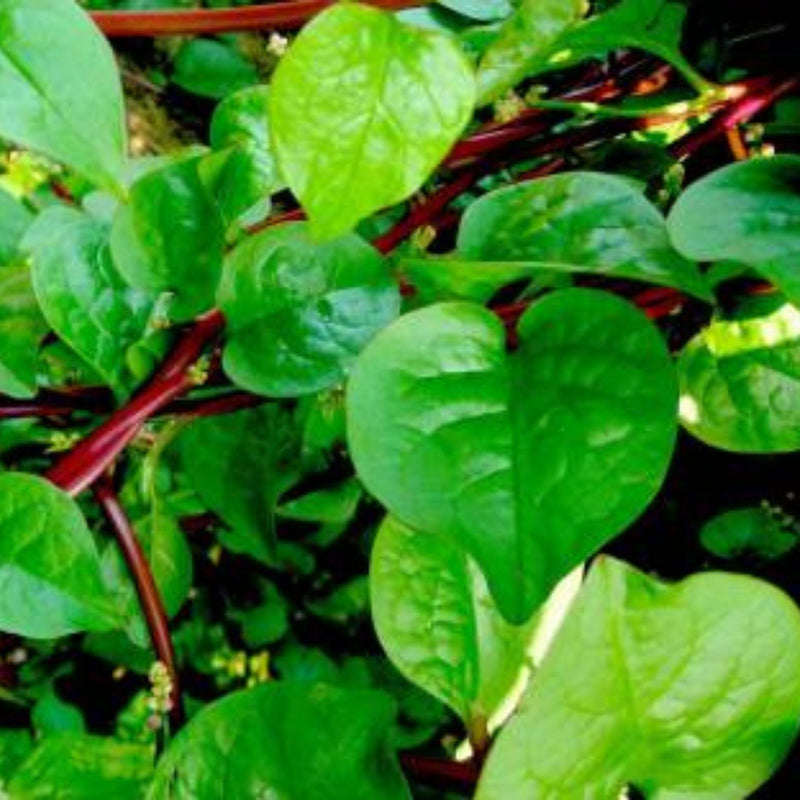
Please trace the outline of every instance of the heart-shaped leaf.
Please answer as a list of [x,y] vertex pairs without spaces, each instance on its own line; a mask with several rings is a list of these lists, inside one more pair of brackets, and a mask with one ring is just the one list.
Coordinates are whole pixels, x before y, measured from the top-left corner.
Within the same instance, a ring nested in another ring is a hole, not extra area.
[[232,694],[203,709],[177,737],[159,763],[148,800],[226,800],[230,798],[280,798],[284,800],[331,800],[336,797],[351,800],[410,800],[410,794],[388,743],[388,733],[396,712],[392,700],[377,691],[340,690],[332,686],[274,683]]
[[108,227],[76,209],[55,206],[40,215],[25,237],[24,246],[32,253],[32,279],[37,298],[50,327],[116,389],[123,391],[130,379],[126,364],[127,348],[143,339],[157,298],[154,294],[130,287],[123,280],[112,261]]
[[475,82],[470,65],[456,42],[439,33],[406,25],[389,13],[355,3],[343,3],[324,12],[304,28],[276,69],[270,94],[271,133],[283,175],[309,215],[315,237],[330,238],[343,234],[372,212],[401,201],[420,188],[468,123],[474,106]]
[[548,800],[552,798],[616,798],[629,783],[649,798],[692,800],[739,800],[750,795],[782,762],[800,725],[800,614],[790,599],[774,587],[750,577],[720,573],[697,575],[670,587],[610,558],[597,562],[523,703],[523,708],[500,735],[490,755],[477,794],[477,800]]
[[367,488],[403,522],[419,530],[451,537],[465,547],[480,566],[503,616],[515,623],[524,622],[565,574],[632,522],[660,488],[671,456],[676,432],[677,387],[672,362],[657,330],[638,310],[616,297],[592,290],[572,289],[550,295],[534,305],[519,322],[519,349],[507,355],[504,328],[491,311],[466,303],[441,304],[408,314],[377,336],[356,364],[348,389],[348,435],[352,457]]
[[379,639],[394,664],[409,679],[454,709],[470,729],[481,724],[500,722],[514,707],[533,667],[538,665],[581,583],[580,570],[563,581],[540,613],[523,626],[508,625],[490,598],[482,576],[463,550],[441,537],[416,532],[390,516],[381,525],[373,547],[370,569],[370,592],[373,619]]
[[675,246],[688,257],[706,261],[736,261],[748,264],[774,283],[796,304],[800,304],[800,275],[797,269],[797,262],[800,255],[800,156],[783,155],[772,158],[742,161],[717,170],[693,184],[679,197],[668,218],[669,231]]
[[[518,262],[515,279],[549,271],[608,275],[679,288],[702,298],[708,298],[709,293],[696,264],[686,260],[671,245],[663,216],[628,179],[603,173],[574,172],[539,179],[497,190],[486,195],[471,205],[463,217],[458,237],[458,257],[464,260],[499,262]],[[448,265],[446,260],[436,265],[447,271]],[[500,280],[510,277],[501,273]]]
[[719,449],[751,453],[791,452],[800,449],[800,310],[787,302],[770,313],[756,315],[738,320],[717,320],[692,339],[681,354],[678,364],[680,387],[680,419],[685,428],[701,440]]
[[0,136],[64,162],[100,186],[119,193],[127,147],[123,95],[113,51],[93,23],[73,0],[49,0],[43,3],[24,0],[4,0],[0,6]]
[[224,369],[235,383],[253,392],[271,396],[289,397],[321,391],[343,381],[352,363],[370,339],[398,315],[401,295],[381,254],[353,233],[320,245],[311,240],[306,223],[280,225],[245,240],[228,257],[218,301],[229,323],[229,334],[223,357]]
[[79,508],[70,497],[42,478],[20,473],[0,474],[0,630],[34,638],[53,638],[79,631],[111,629],[119,623],[113,603],[104,586],[96,546]]

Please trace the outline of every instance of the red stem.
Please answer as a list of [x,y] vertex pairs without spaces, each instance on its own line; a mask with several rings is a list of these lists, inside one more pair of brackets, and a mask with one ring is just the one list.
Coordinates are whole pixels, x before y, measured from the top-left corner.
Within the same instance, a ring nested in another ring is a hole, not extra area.
[[241,391],[235,391],[225,394],[210,398],[192,398],[184,400],[178,400],[171,403],[163,409],[163,414],[177,414],[194,417],[218,416],[233,413],[246,409],[254,408],[269,402],[269,398]]
[[139,429],[149,417],[195,385],[188,371],[199,357],[207,344],[219,334],[224,325],[224,318],[220,311],[214,310],[197,320],[180,341],[158,372],[129,404],[115,412],[108,420],[80,442],[48,471],[47,476],[52,482],[73,496],[87,488],[109,468],[119,454],[135,437]]
[[800,74],[776,81],[764,80],[753,81],[749,90],[706,123],[678,141],[671,148],[672,154],[679,159],[684,159],[739,125],[745,123],[769,107],[782,97],[800,87]]
[[103,513],[110,525],[134,583],[156,656],[167,668],[172,685],[172,707],[170,714],[173,725],[177,728],[183,723],[184,715],[179,680],[167,615],[149,564],[130,521],[113,486],[110,476],[106,472],[93,488],[94,495]]
[[408,778],[427,785],[444,789],[453,789],[471,793],[474,789],[480,776],[480,770],[474,762],[459,762],[446,760],[406,753],[400,753],[400,759],[401,765]]
[[[237,8],[209,9],[183,9],[171,11],[97,11],[90,15],[100,30],[108,37],[146,37],[212,34],[274,28],[297,28],[333,4],[337,0],[294,0],[290,2],[280,2]],[[399,10],[426,5],[428,0],[369,0],[371,5],[389,10]]]

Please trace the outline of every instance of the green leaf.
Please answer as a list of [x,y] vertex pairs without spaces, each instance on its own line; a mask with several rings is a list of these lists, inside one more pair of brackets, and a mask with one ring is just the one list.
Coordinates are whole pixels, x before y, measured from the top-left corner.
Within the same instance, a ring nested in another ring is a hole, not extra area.
[[322,685],[310,686],[274,682],[230,695],[203,709],[176,738],[158,765],[148,800],[221,800],[225,798],[275,797],[284,800],[330,800],[335,797],[350,800],[409,800],[410,794],[396,760],[387,743],[387,730],[395,715],[394,704],[382,693],[371,691],[346,691]]
[[735,509],[721,513],[707,522],[700,531],[700,540],[703,547],[709,552],[721,558],[732,559],[744,556],[751,556],[768,561],[777,559],[794,549],[800,542],[800,526],[796,519],[786,514],[782,509],[769,506],[766,502],[759,507]]
[[93,538],[77,505],[71,498],[42,478],[20,473],[0,473],[0,630],[33,638],[54,638],[78,631],[105,630],[115,627],[119,622],[102,580],[99,557]]
[[561,584],[540,614],[521,627],[511,626],[503,619],[490,597],[483,579],[464,551],[448,540],[414,531],[390,516],[382,523],[373,547],[370,570],[370,588],[373,619],[379,639],[394,664],[409,679],[455,710],[468,725],[498,715],[503,718],[515,705],[533,667],[537,666],[580,585],[579,571]]
[[438,0],[437,4],[453,11],[481,22],[490,22],[503,19],[511,13],[514,5],[512,0]]
[[19,257],[19,244],[25,232],[35,217],[21,202],[0,187],[0,268],[13,261]]
[[32,3],[27,0],[4,0],[0,9],[0,136],[65,163],[95,183],[116,193],[121,193],[121,177],[127,149],[123,97],[115,60],[111,48],[95,26],[73,0],[50,0],[46,3]]
[[500,735],[491,752],[477,792],[477,800],[537,800],[558,797],[616,798],[628,783],[650,799],[735,800],[749,796],[779,766],[797,733],[800,716],[800,614],[791,600],[776,588],[749,577],[720,573],[697,575],[670,587],[610,558],[597,563],[526,697],[522,709]]
[[248,647],[256,649],[272,644],[282,638],[289,630],[289,622],[290,606],[288,602],[272,584],[266,581],[259,581],[260,601],[256,606],[245,609],[235,609],[230,612],[230,617],[240,624],[241,628],[242,639]]
[[354,233],[320,245],[311,239],[305,222],[272,227],[243,241],[228,257],[218,301],[229,323],[229,334],[223,357],[224,370],[238,386],[266,396],[290,397],[317,392],[342,382],[356,357],[370,339],[399,314],[400,294],[383,257]]
[[279,497],[296,479],[297,442],[290,414],[275,404],[224,416],[198,419],[181,436],[182,462],[189,479],[205,504],[228,524],[232,530],[221,533],[221,542],[236,553],[245,553],[267,564],[275,563],[275,510]]
[[153,756],[151,747],[140,744],[118,742],[111,739],[72,733],[46,737],[16,772],[6,788],[9,800],[134,800],[142,798],[153,772]]
[[787,302],[771,313],[733,321],[716,321],[692,339],[681,354],[678,363],[680,387],[680,419],[685,428],[696,437],[714,447],[736,452],[761,453],[791,452],[800,449],[800,310]]
[[224,244],[224,226],[220,213],[198,175],[198,158],[189,158],[149,172],[134,183],[130,191],[129,204],[120,206],[115,215],[111,237],[112,254],[117,268],[132,285],[152,292],[169,292],[175,294],[170,314],[180,322],[212,307],[221,275]]
[[402,201],[418,190],[449,150],[470,120],[474,103],[475,85],[471,68],[457,44],[443,34],[405,25],[388,13],[356,3],[344,3],[330,8],[305,27],[275,71],[270,97],[271,131],[280,167],[291,188],[309,215],[315,237],[332,238],[352,229],[362,219],[380,208]]
[[277,510],[281,517],[304,522],[331,525],[338,525],[345,524],[351,520],[355,513],[363,493],[359,482],[354,479],[348,479],[339,484],[307,494],[281,504]]
[[800,304],[800,279],[796,263],[800,255],[800,156],[782,155],[767,159],[754,159],[733,164],[718,170],[691,185],[678,199],[668,218],[669,231],[675,246],[688,257],[703,261],[736,261],[749,265],[778,286],[794,304]]
[[48,736],[53,734],[66,733],[81,734],[86,732],[86,724],[82,713],[76,706],[61,699],[51,685],[43,696],[39,698],[31,711],[31,723],[38,737]]
[[130,382],[126,359],[127,349],[144,338],[156,299],[155,295],[127,286],[117,271],[111,258],[108,227],[73,208],[54,206],[40,214],[26,236],[23,244],[32,254],[32,279],[37,298],[45,318],[59,337],[92,366],[115,389],[123,391]]
[[677,393],[674,369],[657,329],[636,309],[616,297],[595,290],[571,289],[545,296],[525,313],[518,326],[519,347],[507,355],[503,325],[490,311],[467,303],[441,304],[410,313],[381,333],[362,355],[353,372],[348,391],[348,431],[351,454],[364,485],[403,522],[426,533],[448,536],[462,545],[479,564],[501,613],[512,623],[524,623],[564,575],[631,523],[659,491],[675,441]]
[[186,91],[206,97],[220,99],[244,87],[250,86],[258,81],[258,74],[253,64],[242,55],[231,45],[211,39],[196,38],[190,40],[183,45],[175,57],[172,81]]
[[213,191],[227,224],[231,224],[278,189],[283,188],[283,181],[279,176],[269,140],[268,105],[268,88],[264,85],[241,90],[227,97],[215,110],[211,123],[210,142],[217,154],[225,156],[224,162],[214,178]]
[[479,103],[483,105],[497,99],[527,76],[536,72],[551,54],[555,44],[564,33],[578,23],[587,8],[584,0],[521,0],[515,12],[501,27],[498,36],[486,51],[480,63],[478,74]]
[[[705,299],[710,295],[697,266],[683,258],[671,245],[663,216],[628,179],[602,173],[574,172],[542,178],[491,192],[471,205],[463,217],[458,237],[458,256],[464,260],[512,263],[500,270],[501,279],[508,279],[508,270],[516,270],[515,278],[532,276],[547,271],[609,275],[678,288]],[[446,260],[441,268],[449,269]]]
[[0,392],[16,398],[32,398],[37,392],[37,360],[40,343],[47,329],[47,325],[41,315],[31,283],[30,271],[26,265],[13,266],[0,266],[0,340],[3,344],[0,350]]

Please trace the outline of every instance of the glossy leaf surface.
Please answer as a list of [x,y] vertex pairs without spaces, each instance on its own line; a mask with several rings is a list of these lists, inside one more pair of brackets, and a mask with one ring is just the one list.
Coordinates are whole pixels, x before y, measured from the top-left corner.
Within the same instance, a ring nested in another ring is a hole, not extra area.
[[270,90],[271,133],[282,173],[309,215],[314,235],[327,240],[351,230],[360,220],[378,209],[402,201],[419,189],[467,125],[473,109],[475,88],[472,70],[457,44],[442,34],[405,25],[388,13],[353,2],[334,6],[307,25],[280,62]]
[[328,686],[285,683],[272,683],[232,694],[202,710],[180,734],[160,762],[147,800],[221,800],[229,798],[275,797],[284,800],[329,800],[340,797],[350,800],[409,800],[409,791],[387,742],[387,730],[395,714],[392,701],[379,693],[370,691],[345,691]]
[[218,300],[229,322],[230,331],[223,359],[224,369],[234,382],[247,389],[268,396],[290,397],[323,390],[343,381],[358,354],[372,337],[399,314],[400,295],[381,254],[353,233],[320,245],[311,240],[306,223],[278,225],[246,240],[233,251],[226,263],[224,280]]
[[454,538],[475,558],[504,617],[517,624],[526,620],[563,576],[637,517],[659,489],[671,456],[675,436],[677,396],[674,370],[657,330],[636,310],[621,300],[600,292],[574,289],[553,294],[534,304],[519,322],[519,349],[507,356],[503,326],[489,310],[463,303],[442,304],[408,314],[380,334],[360,358],[348,389],[348,435],[352,458],[365,485],[399,520],[420,530]]
[[602,559],[594,568],[524,701],[523,709],[502,733],[492,751],[477,793],[478,800],[528,800],[587,797],[614,798],[630,783],[649,798],[684,798],[688,800],[738,800],[748,796],[779,766],[797,732],[800,715],[800,614],[792,601],[778,589],[750,577],[720,573],[701,574],[674,585],[664,584],[612,559]]

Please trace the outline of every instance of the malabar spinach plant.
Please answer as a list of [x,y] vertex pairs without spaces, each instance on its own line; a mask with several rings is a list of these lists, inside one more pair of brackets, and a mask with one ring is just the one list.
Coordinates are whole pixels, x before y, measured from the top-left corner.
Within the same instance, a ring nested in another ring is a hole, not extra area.
[[[0,1],[0,798],[406,800],[410,798],[734,800],[754,796],[786,759],[800,727],[799,525],[792,513],[800,444],[800,172],[800,77],[776,55],[785,44],[780,23],[741,36],[698,4],[669,0],[457,0],[359,3],[310,0],[186,9],[164,2]],[[764,474],[761,486],[725,503],[683,503],[688,482],[702,498],[748,463]],[[778,775],[759,797],[785,796],[793,781]]]

